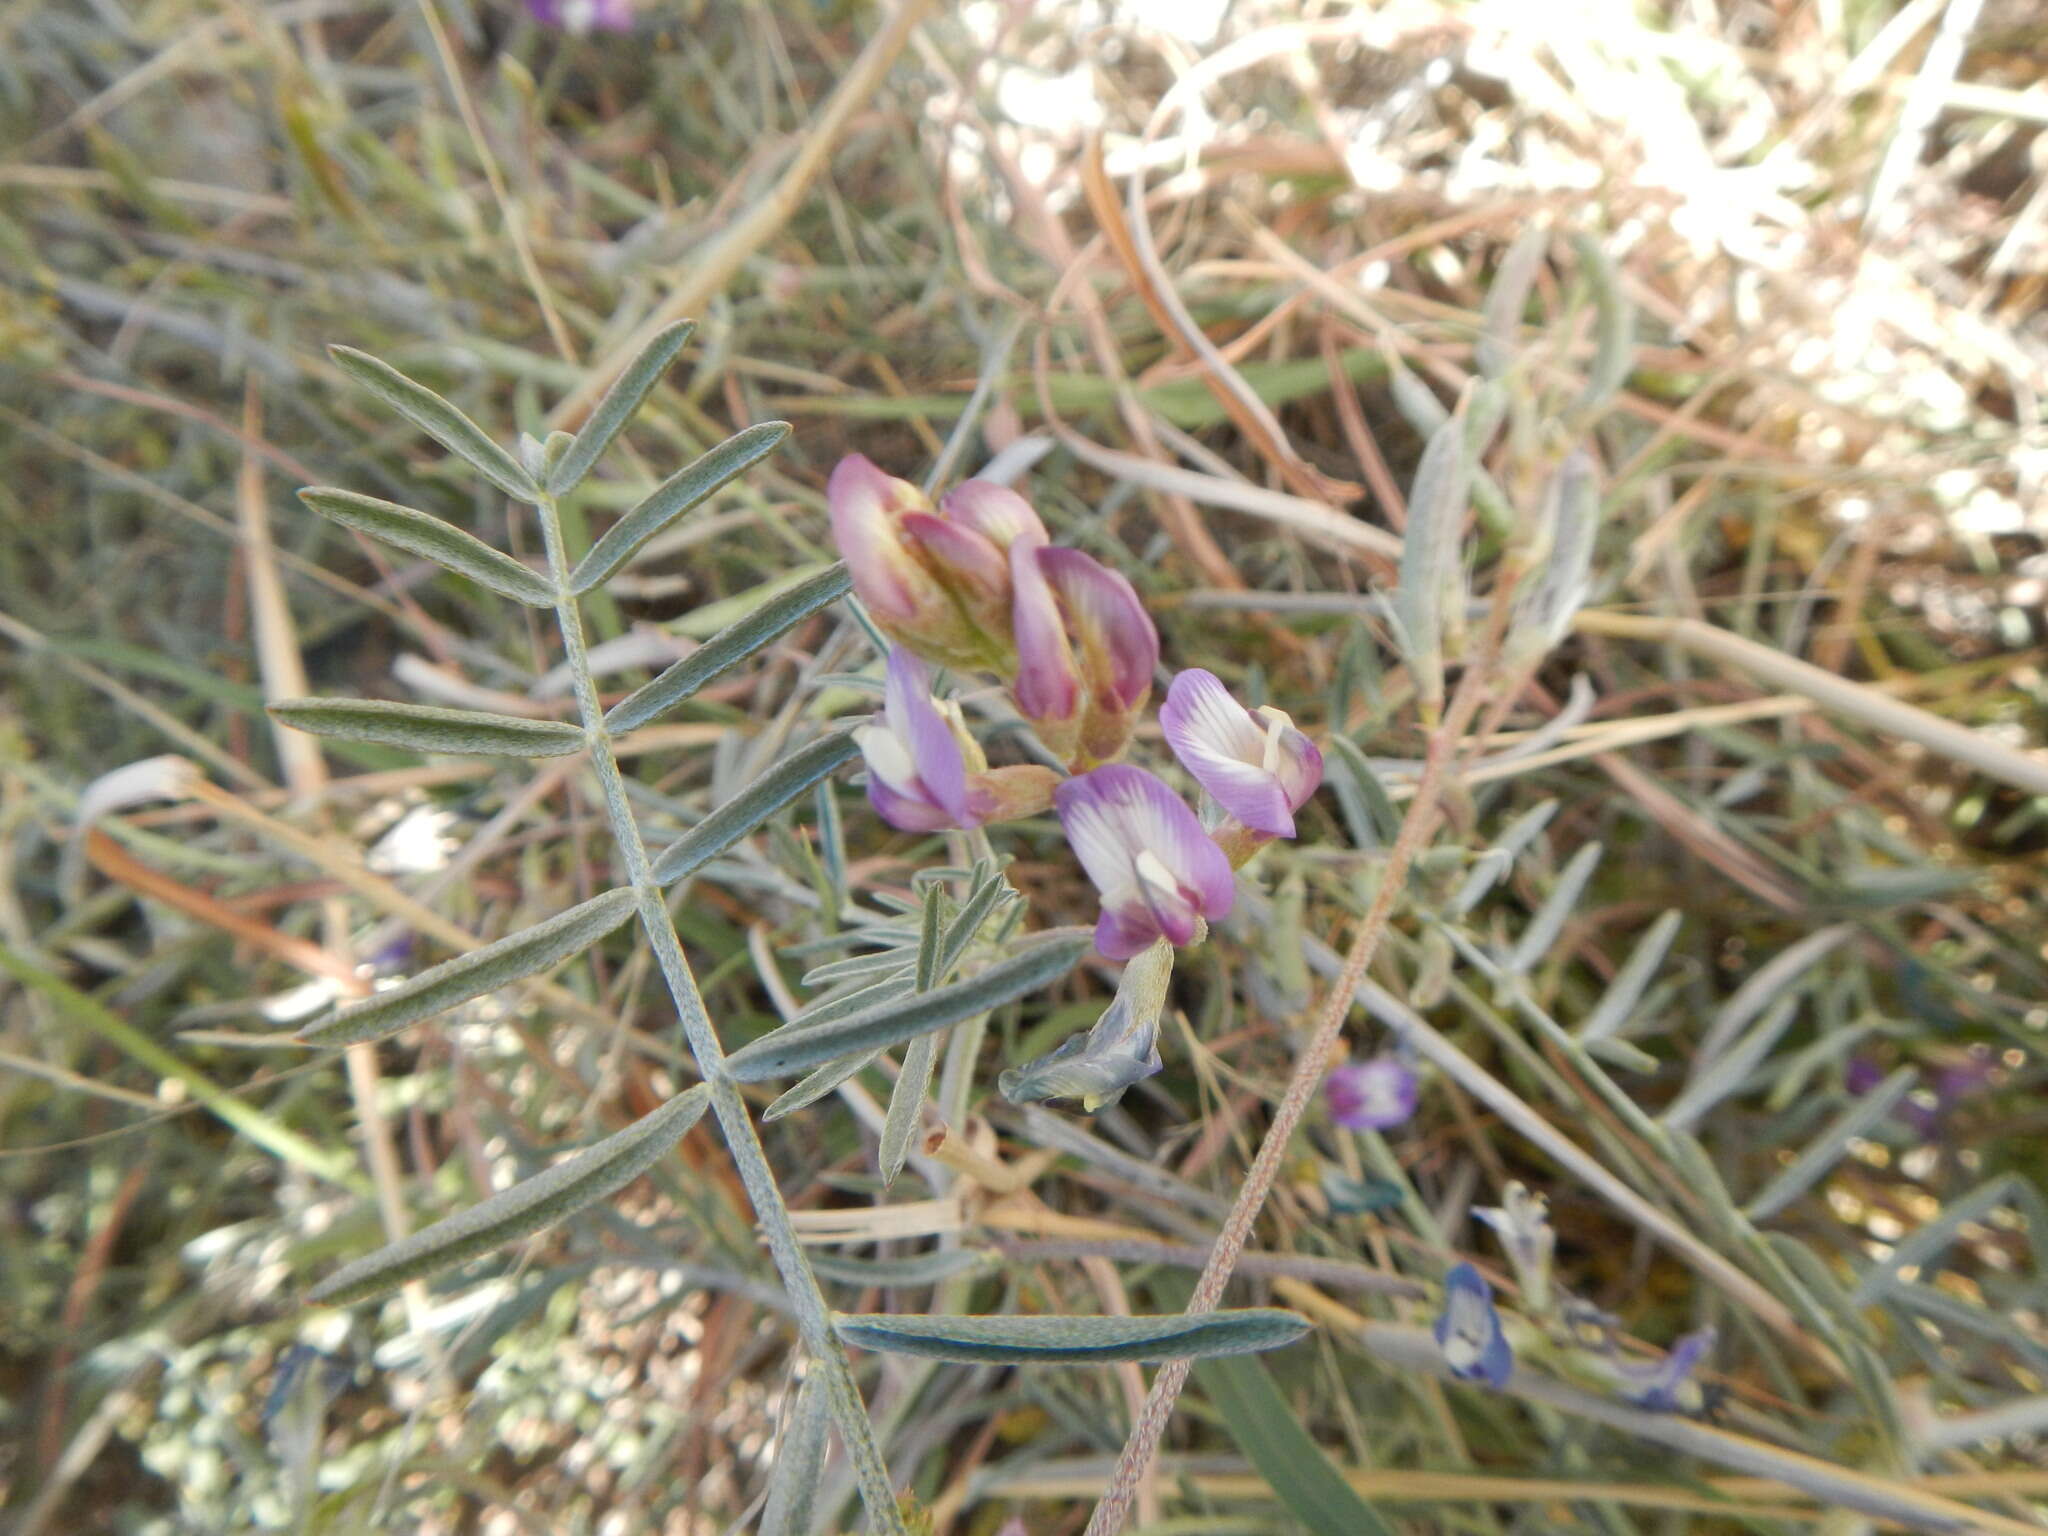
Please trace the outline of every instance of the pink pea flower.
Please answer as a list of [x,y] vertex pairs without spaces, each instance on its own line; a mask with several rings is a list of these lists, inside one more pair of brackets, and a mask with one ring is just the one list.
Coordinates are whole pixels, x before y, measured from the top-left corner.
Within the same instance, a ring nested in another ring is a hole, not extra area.
[[1114,759],[1127,745],[1139,714],[1148,700],[1160,653],[1157,631],[1130,582],[1080,550],[1050,546],[1036,552],[1037,563],[1058,600],[1088,693],[1079,744],[1082,764],[1088,766]]
[[1255,712],[1241,706],[1214,674],[1196,667],[1177,674],[1159,711],[1163,733],[1174,754],[1223,810],[1244,826],[1267,837],[1292,837],[1295,833],[1294,813],[1311,797],[1322,780],[1322,753],[1285,713],[1268,705]]
[[1204,920],[1218,920],[1229,913],[1235,895],[1230,860],[1204,832],[1194,813],[1161,779],[1136,767],[1112,765],[1062,782],[1054,793],[1055,804],[1067,838],[1101,897],[1102,909],[1096,930],[1096,947],[1106,959],[1128,960],[1162,937],[1179,947],[1195,941],[1205,930]]
[[854,733],[868,770],[868,796],[876,812],[892,825],[908,832],[976,828],[988,822],[1033,814],[1045,808],[1057,777],[1051,770],[1030,765],[989,770],[979,748],[957,716],[957,705],[933,699],[929,670],[915,655],[900,645],[892,647],[887,660],[884,709],[876,719]]
[[1332,1119],[1344,1129],[1382,1131],[1404,1123],[1416,1112],[1420,1085],[1414,1071],[1393,1056],[1378,1056],[1363,1062],[1342,1064],[1331,1071],[1323,1087]]
[[885,634],[945,666],[995,666],[1008,649],[1009,578],[1003,553],[986,535],[942,518],[919,487],[885,473],[864,456],[853,453],[836,465],[827,486],[828,512],[834,541],[851,574],[854,590]]

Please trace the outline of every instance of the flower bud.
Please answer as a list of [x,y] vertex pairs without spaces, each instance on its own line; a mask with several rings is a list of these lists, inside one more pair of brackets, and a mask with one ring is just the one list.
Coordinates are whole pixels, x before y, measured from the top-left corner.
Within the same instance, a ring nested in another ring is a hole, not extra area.
[[953,546],[933,547],[926,524],[945,526],[917,486],[886,474],[860,454],[842,458],[827,484],[827,504],[834,541],[847,564],[856,593],[885,634],[935,662],[960,667],[990,666],[1000,659],[1004,642],[976,623],[973,614],[1001,616],[1003,580],[1001,554],[977,534]]
[[1037,550],[1035,559],[1059,601],[1087,692],[1075,766],[1084,769],[1116,758],[1124,749],[1149,696],[1159,657],[1158,633],[1129,581],[1079,550],[1049,547]]
[[1010,693],[1048,750],[1063,761],[1072,758],[1079,746],[1087,691],[1056,596],[1039,558],[1044,548],[1027,538],[1014,542],[1008,551],[1013,588],[1012,621],[1017,660]]

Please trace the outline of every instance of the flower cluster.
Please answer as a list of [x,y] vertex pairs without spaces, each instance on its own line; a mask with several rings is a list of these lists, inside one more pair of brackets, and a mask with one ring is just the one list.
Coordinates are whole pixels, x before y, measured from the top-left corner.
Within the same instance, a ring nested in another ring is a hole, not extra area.
[[[1145,769],[1119,763],[1151,694],[1159,659],[1158,634],[1130,582],[1081,551],[1054,545],[1037,513],[1018,492],[993,482],[968,480],[937,499],[854,454],[836,466],[826,490],[832,530],[858,596],[891,644],[883,712],[857,735],[867,765],[869,799],[882,818],[904,830],[968,829],[1054,807],[1075,854],[1102,896],[1096,946],[1107,959],[1130,960],[1155,946],[1197,943],[1232,908],[1235,869],[1268,840],[1294,835],[1294,815],[1321,783],[1322,754],[1277,708],[1247,709],[1209,672],[1192,668],[1174,677],[1159,714],[1167,744],[1219,811],[1208,826],[1170,786]],[[934,699],[926,663],[994,675],[1048,754],[1067,766],[1068,777],[1036,765],[991,769],[953,702]]]

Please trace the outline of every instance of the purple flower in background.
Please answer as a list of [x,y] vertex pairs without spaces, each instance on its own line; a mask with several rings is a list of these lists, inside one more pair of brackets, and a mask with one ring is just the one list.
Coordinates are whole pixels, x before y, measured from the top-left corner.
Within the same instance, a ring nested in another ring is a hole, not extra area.
[[928,670],[917,657],[900,645],[891,648],[887,661],[884,713],[855,733],[868,770],[868,796],[876,811],[894,827],[914,831],[977,827],[982,823],[970,800],[965,752],[932,696]]
[[1615,1368],[1621,1379],[1621,1395],[1638,1407],[1660,1412],[1696,1412],[1703,1404],[1703,1393],[1698,1383],[1692,1380],[1693,1372],[1716,1339],[1716,1329],[1708,1326],[1682,1336],[1660,1361],[1618,1363]]
[[1174,754],[1222,809],[1246,827],[1268,836],[1291,837],[1295,834],[1294,814],[1314,793],[1324,773],[1321,753],[1284,712],[1267,705],[1254,713],[1237,702],[1214,674],[1198,668],[1183,671],[1175,677],[1160,711],[1161,729]]
[[1096,931],[1097,950],[1109,960],[1127,960],[1163,936],[1176,946],[1192,943],[1203,931],[1204,920],[1218,920],[1230,912],[1234,896],[1233,874],[1227,857],[1204,832],[1197,817],[1163,781],[1142,769],[1110,765],[1061,783],[1053,796],[1062,826],[1075,853],[1101,895],[1102,909]]
[[1324,1089],[1332,1119],[1342,1128],[1359,1131],[1380,1131],[1405,1123],[1415,1112],[1419,1095],[1419,1081],[1413,1070],[1396,1058],[1384,1054],[1359,1063],[1346,1063],[1330,1071]]
[[1443,1357],[1453,1375],[1463,1380],[1483,1380],[1495,1387],[1503,1386],[1513,1369],[1513,1353],[1505,1337],[1489,1284],[1471,1263],[1462,1261],[1446,1274],[1444,1309],[1434,1324],[1433,1333]]
[[1057,597],[1071,643],[1078,651],[1079,670],[1089,692],[1079,745],[1084,766],[1113,759],[1127,745],[1138,714],[1148,700],[1159,657],[1158,633],[1130,581],[1079,550],[1048,546],[1034,552],[1040,570]]
[[625,32],[631,29],[635,20],[632,0],[526,0],[526,9],[537,23],[576,35],[597,31]]

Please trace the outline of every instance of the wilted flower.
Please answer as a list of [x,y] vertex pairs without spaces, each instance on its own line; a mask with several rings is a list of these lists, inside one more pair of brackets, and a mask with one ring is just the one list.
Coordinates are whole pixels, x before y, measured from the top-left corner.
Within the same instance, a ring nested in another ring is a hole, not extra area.
[[1513,1353],[1505,1337],[1489,1284],[1472,1264],[1462,1261],[1446,1274],[1444,1309],[1434,1324],[1433,1333],[1445,1361],[1454,1376],[1466,1380],[1483,1380],[1495,1387],[1503,1386],[1513,1369]]
[[1716,1339],[1716,1330],[1710,1326],[1688,1333],[1677,1340],[1663,1358],[1654,1362],[1619,1362],[1614,1368],[1620,1381],[1621,1395],[1638,1407],[1661,1412],[1698,1412],[1705,1402],[1702,1388],[1691,1376]]
[[526,0],[526,9],[537,23],[578,35],[599,31],[628,31],[634,24],[634,8],[632,0]]
[[1047,806],[1057,777],[1049,769],[1028,765],[989,771],[978,746],[959,718],[957,705],[932,698],[929,671],[918,658],[900,645],[892,647],[887,662],[883,713],[855,733],[868,770],[868,796],[876,811],[893,826],[912,831],[978,827],[987,822],[1033,814]]
[[1001,1074],[998,1086],[1004,1097],[1015,1104],[1058,1098],[1075,1098],[1090,1113],[1117,1101],[1132,1084],[1162,1070],[1156,1041],[1176,951],[1163,937],[1131,959],[1121,977],[1115,998],[1092,1028],[1065,1041],[1048,1056]]
[[1295,832],[1294,813],[1311,797],[1322,780],[1323,764],[1320,750],[1279,710],[1267,705],[1255,712],[1238,703],[1214,674],[1195,667],[1175,676],[1159,714],[1164,737],[1181,762],[1224,811],[1251,830],[1269,837],[1292,837]]
[[1496,1231],[1514,1269],[1525,1309],[1536,1314],[1547,1310],[1550,1292],[1549,1281],[1555,1246],[1555,1233],[1549,1221],[1547,1197],[1533,1193],[1521,1182],[1512,1180],[1503,1190],[1503,1207],[1474,1209],[1473,1214]]
[[1414,1114],[1419,1094],[1419,1082],[1414,1071],[1394,1056],[1383,1055],[1358,1063],[1347,1063],[1332,1069],[1323,1087],[1333,1121],[1347,1130],[1380,1131],[1404,1123]]
[[1097,949],[1108,959],[1129,959],[1163,937],[1176,946],[1194,942],[1205,930],[1204,922],[1228,915],[1235,893],[1229,860],[1204,832],[1193,811],[1157,776],[1130,766],[1107,766],[1059,784],[1054,800],[1069,843],[1101,895],[1102,910],[1096,931]]
[[883,631],[927,658],[950,666],[1002,668],[1008,662],[1011,595],[1009,564],[1003,548],[977,523],[942,515],[916,485],[886,474],[861,454],[842,458],[828,481],[827,503],[834,540],[848,566],[856,592]]

